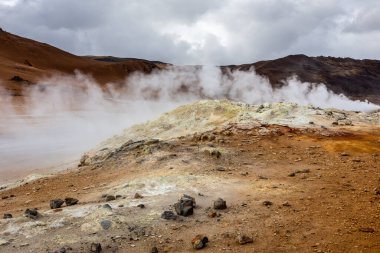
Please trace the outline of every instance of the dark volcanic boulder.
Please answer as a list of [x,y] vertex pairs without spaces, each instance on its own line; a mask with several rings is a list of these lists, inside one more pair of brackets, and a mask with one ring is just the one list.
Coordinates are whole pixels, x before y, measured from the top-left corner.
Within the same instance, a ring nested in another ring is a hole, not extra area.
[[174,204],[174,207],[177,214],[183,216],[188,216],[193,214],[193,209],[195,206],[196,205],[195,200],[194,198],[188,195],[184,194],[177,203]]
[[219,198],[215,201],[214,202],[214,209],[218,210],[222,210],[227,208],[226,201],[221,198]]
[[67,197],[69,198],[65,198],[65,202],[67,206],[69,206],[76,205],[79,201],[78,199]]
[[55,209],[59,208],[63,205],[64,201],[61,199],[52,199],[54,200],[50,200],[50,207],[51,209]]

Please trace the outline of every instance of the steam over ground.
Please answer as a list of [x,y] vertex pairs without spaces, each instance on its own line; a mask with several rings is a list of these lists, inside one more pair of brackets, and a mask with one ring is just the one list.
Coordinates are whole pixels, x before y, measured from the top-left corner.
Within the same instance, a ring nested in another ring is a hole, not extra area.
[[[180,105],[201,99],[229,99],[254,104],[285,101],[297,103],[303,105],[311,104],[322,108],[333,107],[340,109],[362,111],[379,110],[379,106],[367,102],[353,101],[342,95],[333,94],[322,84],[318,85],[298,82],[296,78],[287,80],[281,89],[273,89],[267,80],[255,74],[253,70],[249,72],[236,71],[223,76],[219,68],[208,66],[203,67],[174,67],[148,75],[136,73],[129,77],[123,85],[109,84],[104,91],[99,86],[91,77],[78,73],[74,76],[58,76],[42,81],[25,91],[26,98],[25,103],[14,103],[14,99],[3,91],[0,96],[0,173],[28,171],[39,168],[60,165],[79,158],[81,153],[95,146],[96,144],[130,126],[153,118]],[[7,176],[2,176],[0,181],[7,181]]]

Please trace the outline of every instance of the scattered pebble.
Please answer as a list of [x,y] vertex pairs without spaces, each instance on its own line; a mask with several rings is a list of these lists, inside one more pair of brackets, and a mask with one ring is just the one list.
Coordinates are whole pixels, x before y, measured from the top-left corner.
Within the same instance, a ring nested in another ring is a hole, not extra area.
[[112,226],[112,222],[109,220],[102,220],[100,223],[101,227],[105,230],[107,230]]
[[218,210],[222,210],[227,208],[226,201],[221,198],[218,198],[218,199],[214,201],[214,209]]
[[94,253],[100,253],[102,250],[101,244],[99,243],[92,243],[90,247],[90,251]]
[[9,219],[13,218],[12,214],[8,213],[6,213],[3,215],[3,219]]
[[253,241],[253,238],[246,235],[239,235],[237,238],[238,243],[242,245],[250,243],[253,243],[254,239]]
[[195,200],[194,198],[188,195],[184,194],[179,200],[178,202],[174,204],[175,212],[176,210],[177,215],[186,216],[192,215],[193,213],[193,209],[195,206],[196,205]]
[[208,242],[208,237],[207,237],[203,235],[199,234],[197,235],[193,238],[191,242],[193,246],[194,249],[198,250],[202,249],[206,247]]
[[64,201],[61,199],[52,199],[54,200],[50,200],[50,207],[51,209],[55,209],[59,208],[63,205]]
[[112,211],[112,207],[108,204],[104,204],[102,207],[102,208]]
[[263,205],[268,207],[273,205],[273,202],[269,201],[270,200],[266,200],[262,202]]
[[111,195],[106,195],[105,200],[108,201],[112,201],[116,199],[115,196]]
[[175,212],[169,211],[165,211],[161,214],[161,218],[168,220],[175,220],[177,219],[177,215],[175,214],[173,213]]
[[25,216],[32,219],[37,219],[39,215],[39,214],[36,208],[32,208],[34,209],[26,209],[24,213]]
[[370,233],[374,233],[375,231],[373,228],[369,227],[361,227],[363,228],[359,228],[360,233],[361,232]]
[[141,199],[144,197],[139,193],[135,193],[134,198],[137,199]]
[[79,200],[74,198],[68,197],[66,199],[65,197],[65,202],[67,206],[69,206],[76,205],[79,201]]

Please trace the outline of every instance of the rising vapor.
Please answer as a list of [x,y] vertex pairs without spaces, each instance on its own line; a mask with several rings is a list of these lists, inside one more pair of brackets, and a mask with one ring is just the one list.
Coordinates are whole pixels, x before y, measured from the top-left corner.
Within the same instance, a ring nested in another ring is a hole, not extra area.
[[255,74],[253,69],[247,72],[235,71],[223,75],[219,68],[210,66],[202,67],[173,67],[150,74],[136,73],[128,77],[122,85],[109,83],[104,90],[89,76],[84,75],[78,72],[73,76],[62,75],[43,80],[25,91],[25,100],[21,107],[13,101],[11,96],[1,91],[0,102],[4,106],[0,107],[0,171],[30,171],[37,168],[53,166],[78,159],[83,152],[91,148],[98,143],[130,126],[153,118],[180,105],[192,102],[201,99],[222,99],[226,98],[252,104],[279,102],[293,102],[303,105],[311,105],[324,108],[330,107],[347,110],[368,111],[379,109],[377,105],[371,103],[351,100],[345,96],[332,93],[322,84],[302,83],[295,77],[284,81],[282,88],[274,89],[267,79]]

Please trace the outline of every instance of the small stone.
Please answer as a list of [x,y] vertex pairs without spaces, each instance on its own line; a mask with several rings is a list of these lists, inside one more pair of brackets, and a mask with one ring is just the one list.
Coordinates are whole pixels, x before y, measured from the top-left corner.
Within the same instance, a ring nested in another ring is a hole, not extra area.
[[350,156],[350,154],[345,152],[343,152],[339,155],[344,156]]
[[0,246],[4,246],[9,244],[9,241],[8,241],[4,239],[0,238]]
[[3,219],[9,219],[13,218],[12,214],[8,213],[6,213],[3,215]]
[[266,200],[267,201],[263,201],[262,205],[263,203],[263,205],[268,207],[273,205],[274,204],[270,201]]
[[177,214],[183,216],[188,216],[193,214],[193,209],[195,206],[195,199],[192,197],[188,195],[184,194],[179,200],[178,202],[174,204],[174,207]]
[[194,249],[199,250],[206,247],[208,242],[208,237],[207,237],[203,235],[199,234],[197,235],[193,238],[191,242],[193,246]]
[[377,187],[375,190],[375,194],[378,195],[380,195],[380,187]]
[[217,158],[220,158],[221,154],[221,152],[217,150],[213,150],[211,153],[211,156],[213,156]]
[[39,215],[39,214],[36,208],[32,208],[34,209],[26,209],[24,213],[25,216],[32,219],[37,219]]
[[102,250],[101,244],[99,243],[92,243],[90,249],[90,251],[96,253],[100,253]]
[[76,205],[79,201],[79,200],[74,198],[68,197],[66,199],[65,197],[65,202],[67,206],[69,206]]
[[209,217],[211,218],[215,218],[217,215],[218,214],[214,211],[210,211],[208,214]]
[[177,215],[175,214],[173,213],[175,212],[169,211],[164,211],[161,216],[161,218],[168,220],[175,220],[177,219]]
[[220,166],[215,169],[218,171],[225,171],[227,170],[223,167]]
[[242,245],[250,243],[253,243],[254,239],[253,241],[253,238],[246,235],[239,235],[237,238],[238,243]]
[[112,211],[112,207],[108,204],[104,204],[102,207],[102,208]]
[[214,201],[214,209],[218,210],[222,210],[227,208],[226,201],[221,198],[218,198],[218,199]]
[[135,193],[134,198],[137,199],[141,199],[144,197],[139,193]]
[[122,198],[122,195],[116,195],[116,197],[115,195],[116,199]]
[[58,252],[61,253],[66,253],[67,252],[66,248],[62,247],[63,248],[60,248]]
[[61,199],[52,199],[54,200],[50,200],[50,207],[51,209],[55,209],[59,208],[63,205],[64,201]]
[[107,195],[105,198],[106,201],[112,201],[116,199],[115,196],[111,195]]
[[359,228],[360,233],[361,232],[370,233],[374,233],[375,231],[373,228],[369,227],[361,227],[363,228]]
[[287,207],[291,207],[291,204],[288,202],[284,202],[282,205],[282,206]]
[[296,173],[294,172],[293,172],[289,174],[288,177],[295,177]]
[[151,250],[151,253],[158,253],[159,252],[157,247],[153,247]]
[[139,204],[136,206],[142,209],[145,208],[145,205],[143,204]]
[[100,223],[101,227],[105,230],[107,230],[112,226],[112,222],[109,220],[102,220]]

